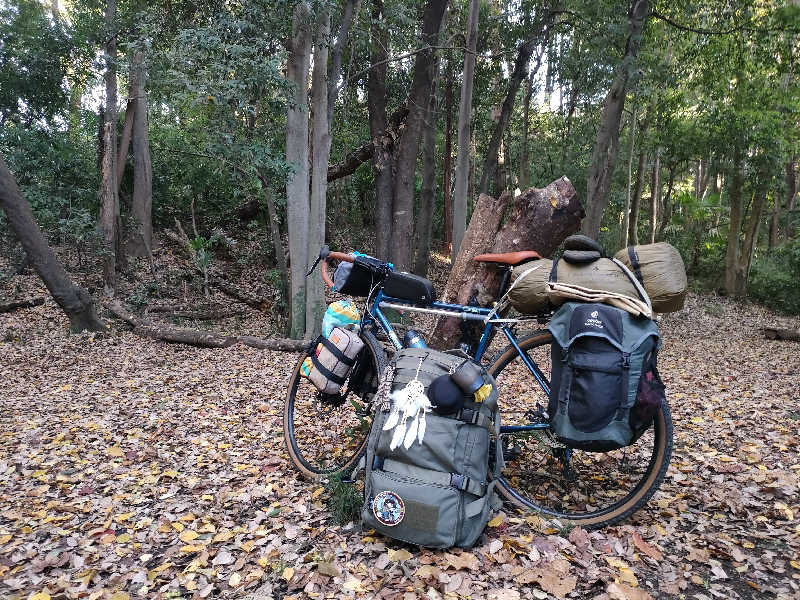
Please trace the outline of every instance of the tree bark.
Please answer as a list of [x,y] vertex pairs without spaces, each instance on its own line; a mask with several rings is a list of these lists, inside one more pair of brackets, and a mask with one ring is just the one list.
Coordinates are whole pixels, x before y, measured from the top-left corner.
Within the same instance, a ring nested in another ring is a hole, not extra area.
[[[740,257],[739,271],[744,275],[739,278],[741,288],[737,290],[737,296],[742,296],[746,295],[747,281],[749,278],[755,247],[757,242],[763,214],[766,203],[766,186],[761,183],[755,192],[746,231],[743,248]],[[760,182],[767,181],[766,174],[762,173],[759,179]]]
[[[313,147],[308,254],[310,260],[318,254],[320,249],[325,243],[327,176],[331,140],[328,119],[328,57],[329,53],[328,40],[330,29],[330,12],[323,7],[317,14],[315,31],[314,64],[312,77]],[[323,283],[320,277],[311,276],[306,279],[305,336],[309,340],[318,337],[321,330],[321,322],[325,307],[325,297]]]
[[451,259],[454,264],[465,235],[469,177],[470,171],[471,119],[475,63],[480,7],[480,0],[471,0],[466,37],[467,46],[464,58],[464,64],[457,130],[457,154],[455,172],[455,188],[452,203],[452,238]]
[[295,6],[293,18],[293,33],[290,45],[290,54],[287,64],[287,77],[294,85],[294,94],[287,112],[287,126],[286,161],[294,166],[295,171],[288,179],[286,184],[287,202],[287,227],[289,235],[290,273],[289,315],[289,335],[293,338],[301,338],[306,332],[306,291],[305,284],[308,265],[308,248],[310,209],[309,200],[309,166],[307,94],[311,43],[311,22],[310,7],[307,0],[303,0]]
[[113,296],[115,292],[118,242],[119,235],[118,226],[119,205],[116,163],[117,82],[116,77],[116,35],[115,26],[117,6],[116,0],[107,0],[105,10],[105,31],[106,41],[104,50],[105,70],[105,121],[103,129],[103,144],[101,196],[101,210],[100,223],[103,231],[104,245],[103,277],[106,296]]
[[657,228],[658,209],[660,202],[661,183],[660,179],[660,151],[657,147],[655,151],[655,162],[653,168],[651,183],[651,196],[649,222],[649,244],[655,243],[656,230]]
[[[443,297],[444,302],[472,303],[487,306],[496,299],[500,282],[500,270],[495,266],[476,262],[472,259],[478,254],[486,252],[498,253],[525,250],[536,250],[542,257],[549,257],[567,236],[578,231],[584,213],[572,184],[565,176],[542,189],[530,188],[515,198],[507,191],[497,200],[486,195],[480,195],[474,211],[460,251],[448,278]],[[451,348],[457,346],[461,328],[459,319],[443,318],[437,321],[432,338],[440,348]],[[511,211],[504,223],[504,216],[510,203]]]
[[133,145],[134,149],[134,182],[132,212],[135,230],[131,240],[130,251],[134,256],[147,257],[152,257],[152,167],[149,143],[149,132],[148,111],[146,87],[146,78],[143,52],[137,51],[134,60],[135,77],[132,84],[133,96],[136,106],[134,121]]
[[629,237],[628,233],[630,219],[631,201],[632,169],[636,133],[637,117],[637,107],[635,99],[630,124],[630,144],[628,162],[627,187],[625,204],[624,205],[620,244],[622,248],[627,248]]
[[453,75],[449,60],[448,59],[447,82],[445,94],[445,111],[446,115],[443,170],[442,185],[443,201],[444,205],[442,218],[443,224],[444,250],[448,254],[450,251],[452,240],[452,224],[453,226],[451,189],[452,177],[452,80]]
[[369,145],[373,159],[373,167],[376,189],[376,214],[375,218],[376,238],[376,256],[382,260],[389,260],[391,251],[392,227],[392,209],[394,178],[393,173],[393,163],[394,143],[399,134],[388,127],[386,113],[386,79],[389,38],[390,34],[385,24],[382,0],[373,0],[373,9],[370,34],[371,38],[371,62],[376,65],[368,74],[368,108],[371,138]]
[[629,13],[629,30],[624,56],[619,66],[613,83],[605,99],[600,129],[599,128],[588,175],[586,205],[587,215],[582,227],[583,234],[596,239],[600,230],[603,213],[606,208],[618,152],[619,130],[620,121],[624,105],[628,81],[636,67],[643,30],[648,11],[648,0],[633,0]]
[[109,302],[105,306],[114,315],[132,326],[135,335],[172,343],[176,343],[208,348],[227,348],[239,343],[259,349],[299,352],[304,350],[308,345],[308,340],[300,340],[279,338],[273,339],[264,339],[251,336],[232,336],[214,332],[172,327],[168,325],[156,324],[146,319],[138,318],[131,314],[118,302]]
[[406,127],[400,140],[395,158],[395,175],[393,203],[392,259],[396,269],[402,271],[411,268],[411,246],[413,238],[413,206],[414,184],[422,126],[427,109],[433,77],[432,67],[442,21],[448,0],[427,0],[422,22],[422,45],[425,49],[417,53],[415,58],[414,71],[409,98],[409,114],[406,120]]
[[52,296],[69,318],[71,331],[76,332],[85,330],[96,331],[105,331],[105,325],[97,316],[92,299],[86,290],[74,284],[50,248],[41,230],[35,222],[30,206],[21,195],[13,176],[7,167],[2,155],[0,155],[0,206],[3,210],[15,235],[22,245],[31,264],[50,292]]

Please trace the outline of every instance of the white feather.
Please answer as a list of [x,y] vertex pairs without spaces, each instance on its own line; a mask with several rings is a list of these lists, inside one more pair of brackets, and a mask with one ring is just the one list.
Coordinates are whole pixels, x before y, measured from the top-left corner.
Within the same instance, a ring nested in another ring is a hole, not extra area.
[[407,430],[405,435],[403,444],[406,450],[408,450],[416,439],[417,435],[419,420],[418,418],[413,418]]
[[427,411],[422,411],[421,416],[420,414],[417,435],[417,439],[420,444],[424,441],[423,440],[426,428],[426,424],[425,413]]
[[391,441],[389,446],[391,451],[392,450],[396,449],[404,439],[405,429],[404,423],[399,423],[395,428],[394,434]]

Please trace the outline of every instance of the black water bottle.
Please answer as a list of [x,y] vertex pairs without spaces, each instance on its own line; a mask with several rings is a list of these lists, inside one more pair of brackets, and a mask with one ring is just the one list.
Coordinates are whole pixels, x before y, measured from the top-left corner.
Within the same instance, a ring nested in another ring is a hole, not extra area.
[[403,346],[406,348],[427,348],[427,344],[419,333],[414,330],[409,329],[404,336],[403,341]]

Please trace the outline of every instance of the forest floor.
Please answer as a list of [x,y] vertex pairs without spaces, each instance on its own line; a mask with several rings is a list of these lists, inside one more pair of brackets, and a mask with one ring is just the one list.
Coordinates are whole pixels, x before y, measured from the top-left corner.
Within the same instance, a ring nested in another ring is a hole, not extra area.
[[[471,551],[424,551],[363,531],[359,524],[335,525],[325,507],[326,489],[296,477],[284,450],[281,426],[282,394],[297,355],[236,346],[214,350],[167,344],[134,336],[117,323],[108,336],[68,335],[66,319],[48,296],[45,305],[0,316],[0,597],[12,599],[245,598],[591,598],[615,600],[670,598],[800,598],[800,406],[800,344],[765,340],[760,329],[767,325],[800,328],[800,318],[775,315],[760,307],[711,296],[689,296],[685,310],[663,317],[664,350],[659,359],[675,421],[675,452],[665,483],[647,506],[624,524],[588,533],[579,528],[562,534],[507,508]],[[34,275],[10,277],[0,289],[7,300],[47,295]],[[262,318],[244,315],[234,325],[256,334],[265,327]],[[234,323],[205,325],[223,330]]]

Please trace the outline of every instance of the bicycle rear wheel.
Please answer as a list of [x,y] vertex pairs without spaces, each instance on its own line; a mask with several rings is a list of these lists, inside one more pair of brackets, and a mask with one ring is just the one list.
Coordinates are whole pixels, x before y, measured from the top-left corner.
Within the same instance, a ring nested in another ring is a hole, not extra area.
[[283,417],[284,439],[289,456],[295,468],[308,478],[316,478],[353,468],[366,448],[367,439],[372,420],[372,401],[377,390],[379,377],[388,361],[380,344],[371,333],[364,331],[361,335],[364,344],[341,395],[333,397],[322,395],[308,379],[300,376],[300,367],[306,356],[301,357],[293,372],[288,388]]
[[[507,463],[498,482],[499,491],[512,503],[525,510],[539,512],[567,523],[589,528],[597,528],[623,521],[643,506],[657,490],[665,475],[671,458],[673,427],[669,408],[665,403],[651,428],[633,445],[609,453],[598,453],[569,450],[558,444],[547,429],[501,434]],[[488,371],[498,380],[501,415],[504,428],[510,425],[526,425],[543,420],[536,414],[537,404],[546,408],[548,398],[541,386],[535,381],[515,349],[509,346],[494,357]],[[551,335],[547,330],[531,334],[519,340],[520,347],[540,368],[549,383]]]

